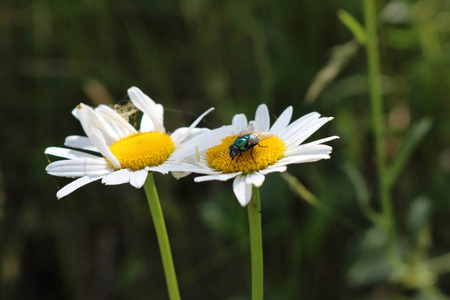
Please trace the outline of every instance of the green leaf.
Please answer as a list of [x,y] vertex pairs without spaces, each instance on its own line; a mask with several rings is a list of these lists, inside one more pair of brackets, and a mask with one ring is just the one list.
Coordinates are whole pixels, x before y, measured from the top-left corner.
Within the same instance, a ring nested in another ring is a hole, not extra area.
[[353,34],[360,44],[365,45],[367,39],[366,32],[363,26],[351,15],[346,11],[341,9],[338,13],[338,16],[341,21]]
[[350,219],[325,203],[321,201],[313,194],[295,177],[287,172],[285,172],[280,176],[288,183],[289,187],[296,195],[310,204],[326,215],[334,219],[339,222],[344,226],[358,234],[360,233],[360,227]]
[[378,213],[374,211],[370,204],[370,197],[368,189],[364,179],[358,170],[353,166],[347,163],[343,168],[354,188],[357,200],[361,210],[365,216],[375,224],[380,225],[382,221]]
[[413,152],[418,145],[425,136],[430,130],[432,125],[432,120],[429,118],[424,118],[415,125],[412,129],[410,133],[406,138],[401,147],[398,153],[394,159],[391,165],[388,169],[386,178],[388,186],[392,186],[395,182],[400,172],[403,168]]
[[408,209],[406,224],[409,230],[414,237],[417,238],[420,231],[428,225],[430,217],[432,205],[430,199],[422,196],[417,198],[412,201]]

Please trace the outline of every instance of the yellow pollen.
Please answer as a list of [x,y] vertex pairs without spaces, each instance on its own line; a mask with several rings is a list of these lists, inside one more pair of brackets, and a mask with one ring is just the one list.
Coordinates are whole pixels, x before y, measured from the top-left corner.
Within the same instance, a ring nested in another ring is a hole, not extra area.
[[277,137],[273,136],[259,142],[259,145],[253,146],[253,151],[250,149],[235,157],[232,162],[229,152],[229,147],[236,141],[237,135],[224,138],[221,144],[209,149],[207,153],[207,162],[211,167],[224,173],[242,172],[246,174],[263,169],[279,160],[282,156],[286,147],[283,141]]
[[119,160],[121,167],[133,170],[138,170],[143,169],[148,166],[155,166],[160,164],[165,161],[174,150],[175,148],[174,144],[170,136],[164,133],[156,132],[145,132],[147,133],[138,132],[138,133],[125,137],[114,143],[109,147],[114,156]]

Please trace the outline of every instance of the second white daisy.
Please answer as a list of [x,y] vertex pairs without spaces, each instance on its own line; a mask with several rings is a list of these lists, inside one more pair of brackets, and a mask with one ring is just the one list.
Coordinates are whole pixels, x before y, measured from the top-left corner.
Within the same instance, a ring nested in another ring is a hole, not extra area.
[[[196,164],[196,168],[190,168],[195,172],[207,175],[194,178],[196,182],[216,180],[224,181],[234,179],[233,190],[240,204],[245,207],[251,199],[253,186],[260,187],[263,183],[267,174],[274,172],[284,172],[289,164],[307,163],[330,158],[332,147],[322,144],[340,137],[333,136],[305,144],[301,144],[323,125],[333,119],[332,117],[320,117],[319,113],[313,112],[306,115],[289,124],[293,113],[292,107],[288,107],[271,127],[267,105],[263,104],[258,107],[255,116],[255,120],[249,123],[243,114],[235,115],[232,120],[232,126],[225,127],[210,131],[193,138],[190,142],[192,152],[196,151],[195,160],[191,158],[190,163]],[[253,143],[248,143],[248,137]],[[253,132],[247,131],[254,128]],[[243,137],[243,140],[236,140]]]

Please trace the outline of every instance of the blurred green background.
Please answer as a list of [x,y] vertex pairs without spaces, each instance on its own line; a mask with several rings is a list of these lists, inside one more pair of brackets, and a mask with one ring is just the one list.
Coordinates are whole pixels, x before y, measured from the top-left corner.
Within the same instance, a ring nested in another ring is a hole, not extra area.
[[[136,190],[129,185],[109,186],[93,183],[58,201],[55,193],[71,180],[47,175],[44,170],[49,160],[43,153],[48,146],[63,146],[65,136],[84,133],[71,111],[80,101],[93,106],[127,101],[126,89],[135,85],[165,107],[165,127],[170,131],[190,123],[210,106],[216,108],[201,125],[213,128],[229,123],[234,113],[244,113],[251,119],[258,104],[266,103],[274,120],[288,105],[294,106],[294,119],[312,111],[336,118],[316,133],[310,140],[338,134],[342,139],[328,143],[334,147],[331,161],[289,166],[288,171],[305,186],[294,192],[280,174],[270,174],[261,190],[264,248],[266,299],[444,299],[450,295],[450,6],[450,0],[377,1],[384,106],[385,146],[388,161],[399,169],[391,191],[395,217],[395,247],[403,264],[394,268],[385,257],[383,232],[367,218],[372,209],[379,211],[375,156],[371,127],[365,50],[337,16],[343,9],[363,24],[362,0],[244,1],[239,0],[217,1],[193,0],[166,1],[44,0],[20,1],[3,0],[0,4],[0,124],[1,128],[0,171],[0,299],[168,299],[156,237],[143,190]],[[164,211],[183,299],[250,299],[250,261],[247,212],[235,199],[230,182],[193,183],[193,176],[180,180],[156,174],[155,178]],[[319,205],[309,204],[317,198]]]

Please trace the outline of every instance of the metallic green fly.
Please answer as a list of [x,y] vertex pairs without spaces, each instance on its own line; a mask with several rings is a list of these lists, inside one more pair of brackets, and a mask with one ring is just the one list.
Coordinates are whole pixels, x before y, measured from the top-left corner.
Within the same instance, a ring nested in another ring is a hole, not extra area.
[[274,135],[269,132],[263,132],[255,133],[255,125],[253,121],[243,128],[243,129],[239,134],[235,141],[229,148],[229,152],[232,162],[237,155],[236,163],[241,155],[246,151],[251,150],[251,154],[252,160],[256,163],[253,157],[253,148],[257,145],[260,147],[268,147],[259,145],[259,141],[260,142]]

